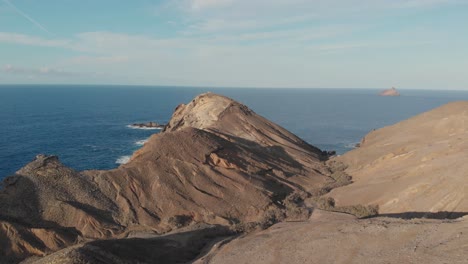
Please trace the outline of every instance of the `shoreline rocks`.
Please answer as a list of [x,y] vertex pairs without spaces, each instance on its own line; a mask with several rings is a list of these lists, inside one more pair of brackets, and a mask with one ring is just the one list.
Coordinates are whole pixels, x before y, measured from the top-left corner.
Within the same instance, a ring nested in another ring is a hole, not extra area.
[[129,126],[136,128],[149,128],[160,129],[164,129],[165,127],[165,125],[157,123],[158,122],[149,122],[145,123],[135,123]]

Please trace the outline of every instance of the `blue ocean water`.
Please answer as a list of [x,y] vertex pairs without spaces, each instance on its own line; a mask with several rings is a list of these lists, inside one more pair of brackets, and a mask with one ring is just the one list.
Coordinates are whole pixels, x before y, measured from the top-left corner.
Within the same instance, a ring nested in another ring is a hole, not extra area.
[[402,90],[402,97],[378,97],[378,90],[358,89],[258,89],[166,87],[119,86],[80,86],[2,85],[0,89],[0,178],[11,174],[29,162],[39,153],[58,155],[63,163],[77,170],[92,169],[110,169],[119,166],[118,162],[123,160],[141,146],[141,143],[158,130],[146,130],[132,129],[126,126],[136,122],[156,121],[165,124],[170,118],[177,104],[189,102],[194,96],[203,92],[211,91],[228,96],[245,104],[258,113],[288,129],[310,143],[323,149],[337,151],[341,153],[348,151],[366,134],[373,129],[392,124],[451,101],[460,100],[468,100],[468,92],[440,91]]

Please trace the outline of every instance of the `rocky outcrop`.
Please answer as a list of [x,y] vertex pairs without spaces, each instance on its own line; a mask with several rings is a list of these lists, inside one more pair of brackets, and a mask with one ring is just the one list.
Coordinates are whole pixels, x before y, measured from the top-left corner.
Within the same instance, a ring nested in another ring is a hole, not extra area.
[[130,127],[135,128],[149,128],[160,129],[164,129],[165,125],[160,124],[156,122],[149,122],[145,123],[135,123],[131,125],[130,126]]
[[382,91],[382,92],[379,93],[380,96],[400,96],[400,94],[398,90],[396,88],[392,87],[391,89],[387,89]]
[[40,155],[32,162],[4,181],[0,194],[0,242],[1,247],[0,258],[18,260],[32,255],[43,256],[64,247],[92,240],[113,239],[123,239],[137,232],[158,235],[183,227],[203,223],[226,226],[236,230],[253,227],[269,225],[285,217],[285,199],[293,194],[305,195],[333,181],[329,176],[330,172],[323,162],[324,157],[322,151],[308,144],[283,128],[261,117],[245,106],[228,98],[213,94],[202,94],[188,104],[178,108],[164,132],[153,135],[145,145],[134,154],[130,162],[114,170],[77,172],[61,164],[57,157]]
[[120,211],[116,203],[109,197],[98,189],[96,184],[75,171],[62,165],[56,156],[50,156],[38,155],[35,160],[20,170],[16,174],[5,179],[2,183],[0,194],[0,243],[2,250],[0,254],[0,259],[21,259],[30,255],[42,255],[78,242],[85,237],[91,239],[98,239],[112,236],[123,231],[118,215]]
[[468,192],[467,164],[468,153],[468,101],[451,103],[394,125],[373,131],[365,137],[360,147],[335,159],[348,165],[347,171],[353,178],[353,184],[334,190],[330,193],[338,205],[361,204],[379,204],[379,213],[428,212],[468,212],[468,200],[465,196]]

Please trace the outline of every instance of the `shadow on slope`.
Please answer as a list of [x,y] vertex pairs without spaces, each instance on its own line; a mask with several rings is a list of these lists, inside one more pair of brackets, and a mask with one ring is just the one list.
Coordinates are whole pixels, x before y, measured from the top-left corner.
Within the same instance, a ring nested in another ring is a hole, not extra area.
[[235,234],[226,227],[220,226],[206,226],[199,229],[165,235],[156,237],[144,238],[131,238],[104,240],[93,241],[77,247],[69,248],[59,251],[44,258],[26,263],[40,264],[51,263],[74,263],[105,264],[124,263],[128,264],[147,263],[189,263],[202,255],[213,246],[214,243],[232,236]]
[[468,215],[468,212],[454,212],[443,211],[439,212],[412,212],[396,213],[384,214],[380,214],[374,217],[387,217],[391,218],[410,219],[449,219],[451,220],[463,217],[464,216]]
[[14,175],[4,179],[0,184],[0,249],[0,263],[15,263],[30,255],[30,252],[34,252],[39,255],[64,246],[77,240],[82,235],[75,227],[65,227],[53,222],[42,219],[41,214],[41,209],[35,183],[27,177],[20,175]]

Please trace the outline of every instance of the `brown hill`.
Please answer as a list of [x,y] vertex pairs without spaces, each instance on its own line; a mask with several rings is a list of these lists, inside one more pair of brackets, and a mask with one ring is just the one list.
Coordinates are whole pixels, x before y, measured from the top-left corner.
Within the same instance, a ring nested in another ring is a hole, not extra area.
[[141,233],[162,234],[181,227],[198,223],[218,224],[242,229],[257,225],[270,225],[286,216],[285,199],[294,194],[300,196],[331,182],[328,169],[323,163],[323,153],[277,125],[259,116],[245,106],[225,97],[208,93],[201,95],[188,104],[179,106],[164,132],[154,135],[132,158],[130,162],[114,170],[77,172],[61,164],[57,157],[40,155],[32,162],[4,181],[0,194],[0,256],[1,260],[16,261],[32,255],[42,256],[73,244],[99,239],[118,239]]
[[468,162],[468,101],[451,103],[394,125],[371,132],[363,139],[362,146],[336,159],[349,165],[347,171],[353,178],[353,184],[334,190],[330,194],[339,205],[356,204],[380,204],[380,213],[427,212],[447,211],[452,212],[468,212]]

